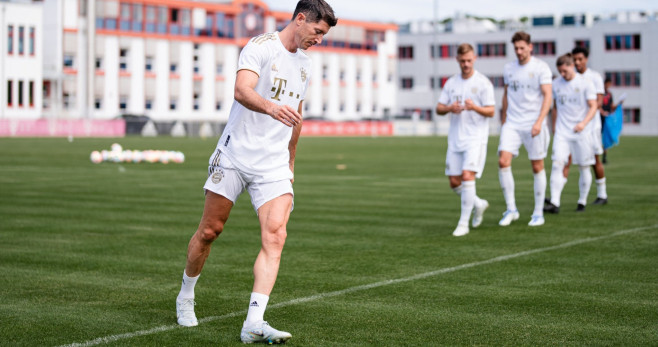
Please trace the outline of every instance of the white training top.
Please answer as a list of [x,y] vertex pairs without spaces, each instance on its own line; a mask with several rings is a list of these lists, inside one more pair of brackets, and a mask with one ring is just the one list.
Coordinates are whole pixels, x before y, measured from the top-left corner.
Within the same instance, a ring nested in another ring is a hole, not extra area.
[[555,133],[567,138],[574,139],[580,137],[583,133],[587,132],[587,128],[583,131],[575,134],[574,129],[577,124],[586,118],[589,108],[587,100],[596,100],[597,95],[593,83],[577,72],[572,80],[567,81],[562,77],[557,78],[553,84],[553,92],[557,108],[557,116]]
[[[603,79],[599,73],[589,68],[582,74],[586,78],[593,83],[597,95],[598,94],[605,94],[604,85]],[[593,120],[589,123],[588,127],[591,131],[600,132],[602,125],[600,117],[600,113],[597,108],[596,114]]]
[[[495,106],[494,92],[493,85],[487,77],[475,70],[474,73],[469,79],[463,80],[461,73],[457,74],[448,79],[442,90],[439,100],[439,103],[449,106],[455,102],[464,105],[465,100],[470,99],[478,106]],[[489,129],[489,117],[485,117],[479,114],[475,111],[468,111],[464,110],[459,114],[450,113],[450,128],[448,138],[448,144],[449,150],[456,151],[465,151],[470,145],[482,143],[486,143],[488,139]]]
[[518,60],[506,64],[504,68],[504,82],[507,87],[507,100],[508,104],[507,108],[506,125],[522,130],[529,130],[538,119],[543,101],[543,95],[541,91],[541,85],[550,85],[552,82],[552,74],[550,69],[545,62],[534,57],[531,57],[529,62],[523,65],[519,64]]
[[[268,181],[291,179],[293,175],[289,167],[289,151],[288,147],[292,134],[292,127],[289,127],[267,115],[250,110],[234,100],[230,112],[228,122],[217,144],[217,149],[227,156],[238,169],[248,173],[266,177]],[[296,53],[291,53],[285,48],[280,40],[278,32],[261,34],[251,39],[241,52],[238,63],[238,71],[245,69],[255,72],[259,77],[255,90],[262,98],[280,105],[287,105],[298,111],[300,103],[305,97],[309,82],[311,67],[310,58],[299,48]],[[210,161],[212,166],[213,157],[211,155]]]

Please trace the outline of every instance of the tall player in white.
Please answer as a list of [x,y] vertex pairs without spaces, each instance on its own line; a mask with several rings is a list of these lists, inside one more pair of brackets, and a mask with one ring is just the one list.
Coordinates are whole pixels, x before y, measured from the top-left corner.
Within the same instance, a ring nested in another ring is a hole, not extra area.
[[517,60],[506,64],[504,68],[504,80],[505,84],[502,105],[501,120],[502,124],[499,148],[499,177],[507,207],[498,225],[505,226],[518,219],[520,215],[515,202],[515,184],[511,169],[512,158],[518,156],[521,143],[526,147],[534,175],[534,196],[535,202],[534,211],[528,226],[539,226],[544,224],[543,209],[546,186],[546,176],[544,168],[544,160],[546,156],[549,144],[549,132],[546,123],[546,117],[550,109],[552,98],[552,74],[547,64],[531,55],[532,45],[530,35],[524,32],[518,32],[513,35],[512,40]]
[[476,58],[473,47],[466,43],[459,46],[457,52],[457,60],[460,66],[461,74],[454,75],[447,81],[442,90],[436,110],[437,114],[442,115],[450,113],[450,129],[448,137],[448,150],[446,156],[446,166],[445,173],[449,178],[450,186],[461,198],[461,215],[457,228],[453,231],[453,236],[462,236],[469,233],[469,220],[472,212],[475,208],[472,223],[474,228],[479,226],[482,222],[484,212],[489,205],[487,201],[479,198],[476,194],[475,179],[481,177],[485,161],[489,130],[489,119],[495,114],[495,104],[493,86],[487,77],[476,71],[473,67]]
[[[592,82],[596,90],[598,107],[596,116],[590,123],[588,129],[591,133],[590,137],[595,157],[595,162],[592,166],[596,177],[597,197],[593,204],[598,205],[602,205],[607,204],[608,198],[607,193],[605,171],[601,156],[604,152],[601,135],[602,123],[600,116],[603,104],[603,97],[605,93],[604,83],[602,77],[599,73],[588,67],[589,50],[584,47],[576,47],[572,50],[572,54],[576,71]],[[565,182],[568,175],[568,163],[564,171]],[[547,206],[549,210],[551,206]]]
[[592,176],[589,167],[595,162],[593,149],[591,143],[590,123],[597,113],[598,106],[597,99],[597,93],[592,82],[580,74],[576,73],[572,56],[568,54],[557,59],[557,68],[561,77],[556,79],[553,83],[553,90],[556,118],[555,133],[553,141],[552,169],[550,183],[551,198],[549,211],[555,213],[559,212],[561,194],[564,186],[563,170],[571,155],[573,163],[579,166],[580,173],[579,186],[580,194],[576,211],[584,211],[592,180]]
[[186,263],[181,289],[176,301],[178,324],[185,326],[194,326],[198,324],[194,311],[194,287],[211,249],[211,245],[223,230],[232,207],[240,194],[246,189],[249,193],[260,223],[261,247],[253,268],[254,282],[247,315],[241,333],[241,340],[245,343],[259,342],[280,343],[291,339],[291,334],[273,328],[262,318],[277,276],[282,252],[286,237],[286,227],[293,205],[293,191],[292,186],[296,148],[302,125],[302,103],[309,85],[310,59],[301,51],[321,42],[323,37],[338,22],[330,6],[322,0],[302,0],[297,3],[292,20],[281,32],[267,33],[251,39],[240,54],[235,87],[235,100],[231,109],[228,123],[209,162],[209,176],[204,186],[206,193],[204,211],[198,229],[189,242]]

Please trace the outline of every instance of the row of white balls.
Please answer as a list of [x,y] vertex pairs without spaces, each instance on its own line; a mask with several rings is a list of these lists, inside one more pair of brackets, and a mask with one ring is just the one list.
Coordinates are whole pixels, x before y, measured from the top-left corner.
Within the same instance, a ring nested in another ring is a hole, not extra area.
[[129,162],[138,163],[142,162],[155,163],[159,162],[160,163],[166,164],[170,162],[177,163],[184,163],[185,157],[183,153],[179,151],[149,150],[123,150],[122,146],[116,143],[112,145],[110,152],[106,150],[98,151],[92,151],[90,157],[91,161],[96,164],[103,162]]

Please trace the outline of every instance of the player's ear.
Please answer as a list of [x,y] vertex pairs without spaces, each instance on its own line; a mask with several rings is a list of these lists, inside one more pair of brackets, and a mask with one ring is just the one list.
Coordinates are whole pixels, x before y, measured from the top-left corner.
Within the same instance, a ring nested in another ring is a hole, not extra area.
[[295,19],[295,21],[298,25],[302,25],[305,21],[306,23],[306,15],[304,13],[300,12]]

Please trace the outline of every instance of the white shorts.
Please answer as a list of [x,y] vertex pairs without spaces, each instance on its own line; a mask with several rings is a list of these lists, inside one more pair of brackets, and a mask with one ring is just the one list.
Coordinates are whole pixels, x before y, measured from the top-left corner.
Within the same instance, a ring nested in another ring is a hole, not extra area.
[[476,178],[481,178],[486,160],[487,143],[473,145],[465,151],[453,151],[448,149],[446,156],[446,161],[445,176],[462,176],[462,171],[469,171],[476,172]]
[[594,153],[591,144],[591,138],[590,134],[583,134],[575,139],[570,139],[562,136],[558,133],[554,138],[553,143],[553,150],[552,159],[555,163],[557,161],[565,164],[568,162],[570,154],[572,157],[572,161],[575,165],[584,166],[589,166],[595,163]]
[[217,166],[209,166],[208,177],[204,185],[204,190],[211,191],[217,194],[225,197],[234,203],[244,190],[246,189],[250,195],[253,208],[258,212],[259,208],[266,203],[280,196],[287,194],[294,196],[292,184],[289,179],[267,182],[259,181],[258,183],[254,182],[255,175],[243,172],[234,166],[226,156],[222,155],[221,156]]
[[520,147],[523,144],[528,153],[528,158],[531,160],[543,160],[547,155],[550,139],[548,128],[544,123],[540,134],[532,138],[531,129],[525,130],[520,130],[510,127],[506,123],[501,127],[500,141],[498,149],[498,152],[504,151],[512,153],[514,157],[518,156]]
[[602,143],[602,138],[601,129],[594,129],[591,133],[590,137],[592,149],[593,149],[594,155],[601,155],[605,152],[604,151]]

